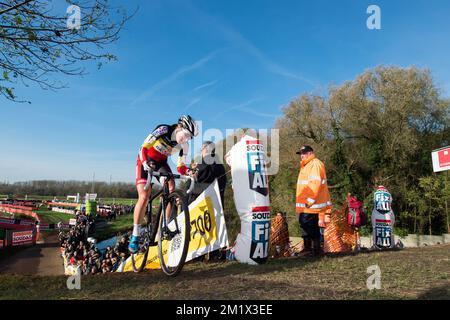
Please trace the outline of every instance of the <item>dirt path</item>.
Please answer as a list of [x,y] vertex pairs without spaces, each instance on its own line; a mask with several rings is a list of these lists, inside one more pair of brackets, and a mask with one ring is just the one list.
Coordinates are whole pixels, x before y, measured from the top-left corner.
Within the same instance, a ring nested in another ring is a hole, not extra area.
[[28,275],[41,275],[45,276],[50,275],[60,275],[64,274],[62,258],[60,257],[59,244],[57,237],[57,235],[48,235],[45,242],[23,250],[2,261],[0,267],[0,273]]

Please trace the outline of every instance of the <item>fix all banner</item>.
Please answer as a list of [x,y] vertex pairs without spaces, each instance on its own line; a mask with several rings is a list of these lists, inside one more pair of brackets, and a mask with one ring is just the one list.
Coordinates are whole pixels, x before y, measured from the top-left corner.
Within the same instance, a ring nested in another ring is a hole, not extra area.
[[271,221],[270,218],[270,206],[264,206],[262,207],[256,207],[252,208],[252,232],[250,254],[250,258],[254,261],[259,264],[266,262],[267,258],[268,258],[270,226]]
[[374,193],[374,209],[382,213],[386,213],[391,211],[392,196],[391,195],[388,191],[379,190]]
[[374,247],[381,249],[392,248],[395,246],[393,229],[394,230],[395,217],[392,211],[384,213],[382,213],[374,209],[372,213],[373,238]]
[[250,264],[257,264],[264,263],[268,257],[268,252],[270,228],[270,205],[268,179],[266,168],[265,153],[265,149],[260,140],[254,138],[246,134],[239,142],[235,144],[227,154],[225,158],[231,169],[232,183],[235,205],[241,221],[241,232],[237,235],[236,243],[233,249],[235,257],[238,261]]

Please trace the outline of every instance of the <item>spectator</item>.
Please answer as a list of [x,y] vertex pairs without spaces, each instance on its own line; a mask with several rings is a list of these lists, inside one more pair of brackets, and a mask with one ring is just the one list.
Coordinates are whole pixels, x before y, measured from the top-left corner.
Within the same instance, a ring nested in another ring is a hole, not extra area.
[[223,164],[219,160],[216,156],[215,151],[215,144],[211,141],[205,141],[202,146],[201,151],[201,159],[200,163],[194,163],[192,166],[193,171],[192,174],[196,181],[195,186],[190,198],[189,202],[193,202],[198,195],[200,195],[216,178],[218,181],[220,194],[222,205],[223,207],[224,201],[224,194],[226,186],[227,180],[225,169]]
[[122,236],[116,246],[118,256],[119,256],[124,259],[126,259],[129,255],[128,244],[129,240],[127,235],[123,235],[125,236]]
[[321,228],[325,227],[325,223],[328,219],[331,212],[331,201],[327,185],[327,181],[324,163],[316,158],[312,147],[308,146],[304,146],[296,153],[301,155],[301,168],[298,176],[296,198],[296,211],[299,215],[299,222],[303,240],[304,240],[304,247],[300,255],[308,254],[319,255],[322,251],[320,244]]
[[63,254],[67,257],[69,264],[73,266],[78,266],[83,274],[95,274],[101,272],[103,273],[116,271],[121,262],[129,257],[128,246],[128,235],[121,237],[114,247],[108,246],[105,251],[103,257],[102,256],[100,251],[94,244],[87,240],[86,228],[87,220],[80,215],[75,226],[72,227],[70,231],[66,233],[60,232],[58,236],[61,247],[64,248]]

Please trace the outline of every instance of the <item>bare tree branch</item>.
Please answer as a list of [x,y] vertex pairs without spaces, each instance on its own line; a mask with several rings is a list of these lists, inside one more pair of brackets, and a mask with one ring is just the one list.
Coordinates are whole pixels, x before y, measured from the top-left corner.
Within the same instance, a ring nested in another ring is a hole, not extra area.
[[27,0],[22,3],[20,3],[9,8],[4,10],[0,11],[0,15],[4,14],[8,12],[18,8],[34,0]]
[[85,75],[84,62],[96,62],[99,69],[103,63],[116,60],[115,55],[104,50],[111,44],[118,40],[120,32],[128,20],[133,17],[137,10],[129,16],[124,9],[110,6],[107,0],[81,0],[71,2],[80,8],[81,17],[77,29],[71,29],[67,27],[68,17],[65,10],[57,13],[49,0],[21,1],[14,0],[0,2],[0,6],[9,7],[0,11],[0,94],[10,100],[17,101],[12,85],[20,83],[26,86],[30,83],[34,83],[45,89],[56,90],[65,86],[58,82],[50,80],[55,75]]

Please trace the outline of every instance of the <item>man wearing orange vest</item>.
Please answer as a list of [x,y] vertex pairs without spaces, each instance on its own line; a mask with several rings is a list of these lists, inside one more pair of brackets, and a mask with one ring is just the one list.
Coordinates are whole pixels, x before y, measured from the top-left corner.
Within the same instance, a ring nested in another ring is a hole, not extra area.
[[322,251],[320,245],[320,228],[324,228],[326,223],[329,219],[332,205],[327,185],[327,181],[324,163],[316,158],[312,147],[308,146],[304,146],[297,152],[301,157],[300,171],[297,182],[296,201],[296,211],[299,215],[299,222],[303,240],[304,240],[304,248],[301,254],[320,254]]

